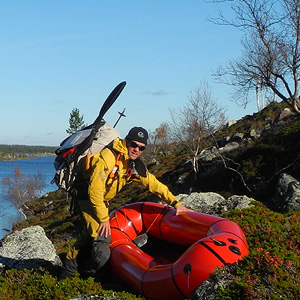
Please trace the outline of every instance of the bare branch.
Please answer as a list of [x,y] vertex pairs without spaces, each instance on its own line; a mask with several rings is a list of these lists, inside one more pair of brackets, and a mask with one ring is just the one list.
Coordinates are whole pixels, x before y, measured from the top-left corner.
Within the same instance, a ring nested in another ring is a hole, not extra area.
[[225,67],[219,67],[213,75],[219,81],[234,86],[238,95],[243,95],[245,106],[250,102],[249,94],[257,89],[258,84],[271,91],[290,106],[296,112],[300,112],[299,89],[299,81],[298,72],[300,64],[300,54],[299,50],[300,34],[300,0],[237,0],[233,1],[229,0],[221,1],[212,1],[216,3],[222,2],[230,4],[235,14],[235,19],[229,20],[221,14],[215,19],[210,20],[219,25],[227,25],[237,27],[245,33],[242,43],[243,49],[243,55],[238,59],[232,60],[227,63]]
[[193,164],[194,172],[197,173],[199,169],[197,157],[201,148],[201,143],[204,137],[208,136],[226,122],[225,109],[217,104],[212,97],[211,90],[206,82],[201,82],[199,87],[192,92],[188,98],[188,104],[182,108],[175,110],[170,110],[172,122],[169,125],[173,140],[185,143],[190,151],[190,158]]
[[38,170],[36,175],[31,175],[25,176],[17,165],[14,170],[14,174],[10,176],[3,177],[1,181],[4,198],[10,201],[18,209],[27,208],[26,202],[37,197],[41,196],[43,190],[45,186],[45,178]]

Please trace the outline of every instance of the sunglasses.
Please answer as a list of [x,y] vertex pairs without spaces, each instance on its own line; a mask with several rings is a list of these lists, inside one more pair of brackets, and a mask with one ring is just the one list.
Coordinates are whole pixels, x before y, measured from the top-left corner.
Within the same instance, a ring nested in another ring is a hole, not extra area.
[[136,148],[138,147],[140,151],[144,151],[145,150],[145,146],[138,145],[138,144],[133,141],[130,141],[129,143],[129,147]]

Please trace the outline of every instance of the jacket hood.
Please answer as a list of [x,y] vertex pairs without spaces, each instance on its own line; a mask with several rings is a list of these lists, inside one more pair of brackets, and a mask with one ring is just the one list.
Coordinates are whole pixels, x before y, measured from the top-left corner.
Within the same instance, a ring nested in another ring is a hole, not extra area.
[[116,138],[113,142],[113,149],[124,154],[125,159],[129,159],[128,150],[126,146],[126,141],[124,139]]

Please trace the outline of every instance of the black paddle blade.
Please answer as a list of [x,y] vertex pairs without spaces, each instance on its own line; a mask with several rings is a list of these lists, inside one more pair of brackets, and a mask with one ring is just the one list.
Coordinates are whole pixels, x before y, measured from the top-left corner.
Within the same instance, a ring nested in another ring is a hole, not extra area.
[[99,125],[101,121],[104,116],[109,109],[116,100],[124,88],[127,82],[123,81],[114,88],[105,101],[101,108],[98,116],[92,125],[97,126],[98,123]]

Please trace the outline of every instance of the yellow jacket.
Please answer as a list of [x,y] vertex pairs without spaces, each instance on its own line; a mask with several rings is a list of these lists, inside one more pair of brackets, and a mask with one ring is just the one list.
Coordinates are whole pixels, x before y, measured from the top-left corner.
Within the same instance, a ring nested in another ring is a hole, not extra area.
[[99,153],[93,156],[91,163],[91,171],[89,187],[89,196],[94,214],[93,218],[99,223],[109,221],[109,216],[108,209],[103,201],[108,201],[115,197],[115,196],[129,180],[140,184],[156,195],[162,200],[166,202],[166,203],[175,207],[181,203],[169,190],[168,187],[157,180],[155,176],[146,169],[145,177],[138,174],[127,176],[126,174],[128,167],[129,158],[126,145],[126,141],[118,138],[113,141],[113,149],[118,153],[123,153],[124,155],[121,160],[117,171],[111,179],[110,175],[116,163],[116,156],[110,149],[106,148]]

